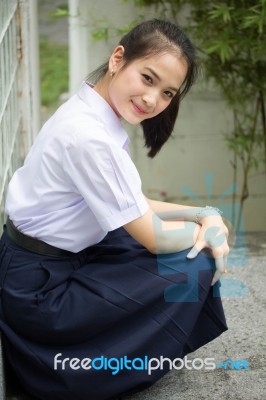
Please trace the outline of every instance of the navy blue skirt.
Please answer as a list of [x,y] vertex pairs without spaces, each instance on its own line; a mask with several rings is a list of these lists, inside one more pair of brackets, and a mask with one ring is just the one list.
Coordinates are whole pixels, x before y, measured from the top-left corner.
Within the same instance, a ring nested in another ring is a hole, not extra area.
[[188,250],[166,255],[154,256],[132,238],[121,228],[108,234],[103,241],[67,259],[41,256],[28,251],[18,246],[4,233],[0,243],[0,284],[1,288],[0,321],[6,356],[13,367],[20,381],[28,392],[42,400],[103,400],[142,390],[153,384],[170,369],[168,361],[150,371],[147,366],[156,364],[152,359],[168,358],[172,360],[181,358],[214,339],[227,329],[219,291],[220,283],[210,286],[215,267],[214,260],[202,251],[194,260],[186,259]]

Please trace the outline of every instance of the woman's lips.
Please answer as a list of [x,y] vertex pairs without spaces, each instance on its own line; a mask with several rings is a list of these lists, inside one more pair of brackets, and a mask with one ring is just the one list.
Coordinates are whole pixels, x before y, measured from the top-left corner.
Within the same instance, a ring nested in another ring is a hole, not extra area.
[[133,101],[131,101],[134,109],[138,114],[145,114],[146,112],[138,105]]

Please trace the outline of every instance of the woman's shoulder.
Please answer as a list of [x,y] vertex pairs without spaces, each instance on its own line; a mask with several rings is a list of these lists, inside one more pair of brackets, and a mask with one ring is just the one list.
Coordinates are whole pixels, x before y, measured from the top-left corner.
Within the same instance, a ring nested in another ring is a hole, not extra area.
[[43,129],[50,137],[54,137],[56,141],[61,142],[62,147],[75,147],[79,149],[92,149],[94,145],[99,149],[115,149],[120,152],[124,145],[128,140],[128,136],[119,119],[111,114],[101,113],[93,105],[88,102],[84,102],[78,95],[74,95],[57,109],[52,117],[48,120]]

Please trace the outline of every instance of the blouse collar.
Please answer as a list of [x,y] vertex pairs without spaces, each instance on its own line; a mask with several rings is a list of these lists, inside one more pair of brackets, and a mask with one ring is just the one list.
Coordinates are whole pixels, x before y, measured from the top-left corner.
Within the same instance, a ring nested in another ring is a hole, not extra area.
[[127,149],[129,142],[129,138],[119,118],[114,111],[107,101],[99,94],[93,89],[93,85],[86,82],[83,82],[78,92],[78,95],[82,101],[83,101],[96,113],[96,118],[100,120],[106,127],[107,133],[112,136],[119,146],[123,148]]

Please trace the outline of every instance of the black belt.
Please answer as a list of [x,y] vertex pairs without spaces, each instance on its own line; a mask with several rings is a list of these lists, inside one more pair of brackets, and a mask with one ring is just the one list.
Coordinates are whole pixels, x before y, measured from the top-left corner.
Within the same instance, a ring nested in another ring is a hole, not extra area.
[[6,228],[8,236],[18,245],[34,253],[47,256],[56,257],[70,257],[75,255],[75,253],[55,247],[40,240],[24,234],[18,230],[8,217],[6,224]]

